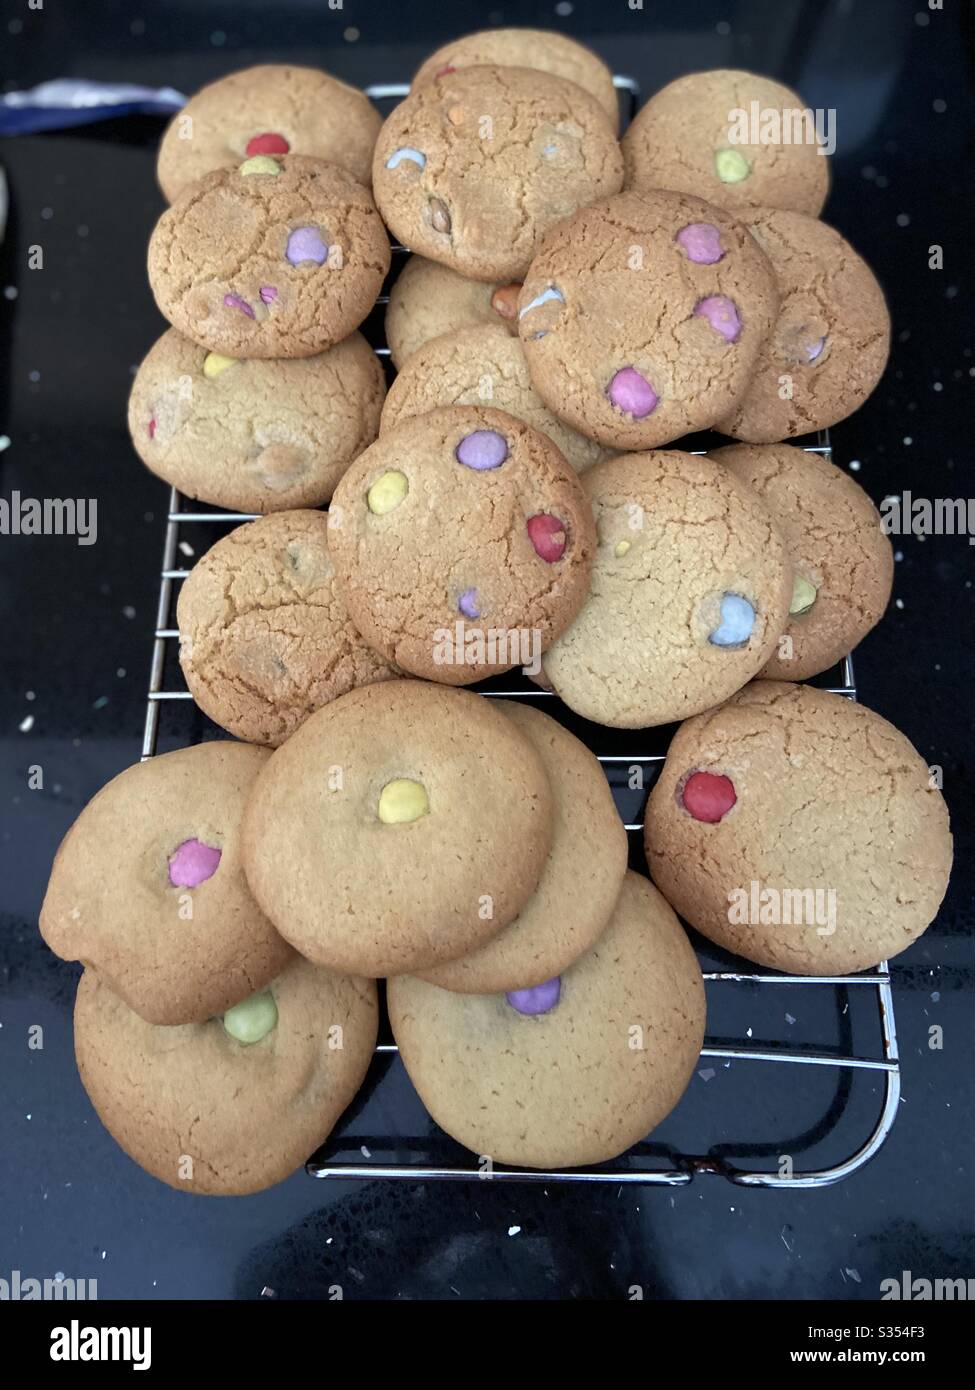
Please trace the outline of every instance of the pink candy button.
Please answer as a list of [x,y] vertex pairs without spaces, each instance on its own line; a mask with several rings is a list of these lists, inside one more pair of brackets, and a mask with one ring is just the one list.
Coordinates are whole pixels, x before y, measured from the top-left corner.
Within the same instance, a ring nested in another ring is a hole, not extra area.
[[615,407],[637,419],[642,419],[652,413],[658,402],[658,396],[646,378],[633,367],[625,367],[617,372],[610,382],[605,393]]
[[168,874],[170,883],[174,886],[194,888],[214,875],[220,863],[222,855],[222,850],[207,845],[196,839],[191,839],[181,843],[168,860]]

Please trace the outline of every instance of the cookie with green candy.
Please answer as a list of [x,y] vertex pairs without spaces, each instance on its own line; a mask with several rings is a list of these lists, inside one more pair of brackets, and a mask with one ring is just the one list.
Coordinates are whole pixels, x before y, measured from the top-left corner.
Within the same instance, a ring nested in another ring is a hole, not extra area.
[[242,1195],[267,1188],[296,1170],[326,1139],[363,1082],[374,1051],[379,1021],[375,982],[337,975],[296,958],[267,987],[215,1017],[174,1028],[148,1024],[127,1006],[95,971],[86,970],[79,984],[74,1016],[75,1052],[81,1080],[102,1123],[131,1158],[152,1175],[178,1190],[211,1195]]
[[817,129],[814,115],[796,93],[769,78],[742,71],[718,69],[680,76],[649,98],[622,139],[627,188],[648,190],[664,188],[695,195],[730,211],[747,207],[778,207],[818,215],[829,191],[829,162],[824,137],[828,132]]
[[834,666],[880,621],[889,601],[894,572],[893,549],[872,500],[851,476],[821,456],[784,444],[730,446],[713,451],[710,456],[757,492],[772,515],[784,542],[795,577],[787,624],[771,659],[759,674],[769,679],[805,680]]

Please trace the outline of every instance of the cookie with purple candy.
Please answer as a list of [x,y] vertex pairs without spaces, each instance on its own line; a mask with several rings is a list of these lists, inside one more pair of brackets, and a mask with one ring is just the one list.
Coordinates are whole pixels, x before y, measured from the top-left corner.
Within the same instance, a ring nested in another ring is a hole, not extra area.
[[587,206],[549,232],[527,273],[519,300],[519,330],[534,387],[552,411],[580,432],[608,447],[630,451],[652,448],[713,424],[736,407],[746,393],[755,363],[775,320],[778,297],[770,262],[746,228],[726,212],[687,194],[630,191]]
[[245,802],[259,773],[271,755],[266,749],[234,742],[210,742],[159,755],[125,770],[95,795],[67,833],[55,860],[40,916],[41,934],[57,956],[85,963],[147,1023],[171,1025],[199,1022],[225,1011],[264,986],[292,960],[294,954],[261,911],[248,889],[240,858],[240,828]]
[[704,1038],[705,1000],[701,971],[687,936],[667,902],[645,877],[628,871],[610,923],[595,945],[559,976],[536,986],[502,993],[460,995],[411,975],[388,982],[389,1015],[400,1056],[420,1097],[436,1123],[475,1154],[495,1162],[541,1169],[571,1167],[608,1161],[642,1139],[676,1106],[691,1076]]
[[581,483],[556,446],[543,434],[503,411],[477,406],[450,406],[402,420],[358,458],[337,486],[329,513],[329,548],[340,594],[353,621],[367,642],[406,672],[445,684],[463,685],[519,665],[537,672],[542,651],[572,622],[588,592],[595,537],[591,513]]
[[389,239],[368,189],[337,165],[299,155],[251,155],[235,169],[219,168],[185,188],[158,222],[149,243],[148,276],[159,310],[182,334],[211,351],[234,358],[298,358],[321,353],[350,334],[372,309],[390,263]]

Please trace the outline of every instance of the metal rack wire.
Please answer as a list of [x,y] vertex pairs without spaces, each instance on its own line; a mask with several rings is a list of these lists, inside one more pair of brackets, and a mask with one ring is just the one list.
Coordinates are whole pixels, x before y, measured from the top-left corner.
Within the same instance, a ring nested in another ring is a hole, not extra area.
[[[608,1164],[588,1171],[532,1171],[494,1168],[490,1175],[493,1182],[574,1182],[682,1186],[699,1174],[717,1175],[739,1186],[771,1188],[815,1188],[838,1182],[862,1167],[883,1145],[893,1125],[900,1097],[900,1080],[890,975],[885,961],[873,973],[824,977],[793,976],[756,971],[743,962],[741,969],[708,970],[703,975],[709,991],[753,986],[790,991],[870,991],[874,993],[880,1032],[880,1056],[750,1045],[747,1037],[731,1045],[704,1045],[701,1059],[837,1069],[847,1074],[866,1072],[883,1076],[884,1085],[880,1114],[873,1128],[848,1158],[829,1166],[790,1174],[736,1167],[714,1150],[672,1154],[670,1166]],[[180,635],[172,624],[177,586],[190,572],[178,564],[181,542],[195,527],[212,526],[231,527],[256,518],[250,515],[185,506],[178,491],[170,490],[150,672],[142,754],[143,761],[156,754],[164,709],[193,698],[187,689],[165,688],[167,657]],[[316,1178],[440,1180],[477,1180],[485,1175],[475,1163],[436,1165],[420,1162],[396,1164],[312,1160],[305,1167]],[[563,707],[554,694],[515,677],[509,688],[484,690],[490,698],[518,698],[549,702],[556,713]],[[603,766],[640,764],[649,774],[644,780],[648,787],[666,754],[605,754],[593,748]],[[852,661],[848,656],[841,665],[839,682],[826,688],[852,699],[857,698]],[[405,95],[408,88],[399,84],[366,89],[376,102]],[[638,88],[630,78],[617,77],[614,84],[635,103]],[[831,457],[830,439],[825,433],[808,450]],[[379,1062],[398,1053],[395,1044],[380,1043],[376,1051]],[[642,822],[624,822],[630,836],[642,833]],[[381,358],[389,355],[384,342],[372,343]]]

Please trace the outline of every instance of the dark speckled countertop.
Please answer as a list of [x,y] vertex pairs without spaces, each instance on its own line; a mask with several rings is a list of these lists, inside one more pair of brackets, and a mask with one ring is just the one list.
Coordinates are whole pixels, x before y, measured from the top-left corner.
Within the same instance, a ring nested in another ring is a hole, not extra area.
[[[84,548],[69,537],[0,537],[0,609],[5,643],[0,672],[0,1272],[97,1278],[100,1297],[317,1297],[338,1283],[348,1298],[623,1298],[638,1283],[647,1297],[876,1299],[884,1277],[975,1277],[969,1153],[973,1110],[972,668],[974,552],[965,536],[899,537],[893,607],[856,656],[860,698],[897,724],[942,772],[956,837],[956,873],[937,924],[893,968],[904,1090],[893,1133],[877,1158],[845,1182],[821,1191],[750,1192],[704,1174],[682,1189],[317,1181],[301,1173],[263,1196],[211,1201],[169,1191],[129,1163],[95,1119],[73,1067],[70,1014],[77,969],[53,958],[38,938],[35,920],[58,839],[95,789],[139,756],[167,491],[140,466],[127,441],[124,407],[134,367],[162,328],[145,280],[144,246],[162,205],[152,172],[160,120],[135,116],[80,130],[0,141],[12,206],[0,263],[0,496],[98,497],[98,543]],[[322,65],[355,83],[404,80],[425,53],[454,34],[490,23],[553,25],[589,41],[648,92],[681,73],[714,66],[747,66],[797,86],[811,106],[837,109],[838,146],[827,216],[874,266],[891,301],[895,344],[888,374],[863,410],[833,431],[835,456],[879,502],[886,493],[967,498],[971,485],[975,351],[972,240],[973,25],[971,5],[951,0],[938,12],[921,0],[681,0],[681,4],[582,3],[436,6],[348,0],[340,11],[301,0],[112,0],[32,12],[22,0],[0,0],[0,81],[7,90],[66,75],[191,89],[250,62],[292,60]],[[700,1069],[662,1138],[677,1145],[706,1134],[759,1162],[791,1145],[807,1160],[833,1162],[865,1138],[877,1117],[877,1080],[806,1068],[799,1080],[720,1063]],[[733,1006],[712,998],[710,1033],[849,1044],[876,1049],[876,1023],[813,1007],[808,996],[745,990]],[[390,1152],[389,1134],[412,1134],[441,1152],[397,1063],[352,1112],[343,1141],[352,1155]],[[44,269],[27,269],[30,246],[44,246]],[[928,268],[933,246],[943,247],[943,269]],[[943,1046],[929,1047],[932,1026],[943,1029]]]

